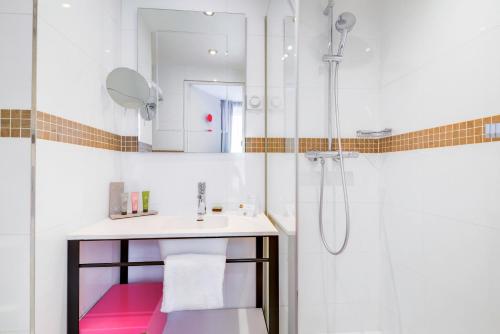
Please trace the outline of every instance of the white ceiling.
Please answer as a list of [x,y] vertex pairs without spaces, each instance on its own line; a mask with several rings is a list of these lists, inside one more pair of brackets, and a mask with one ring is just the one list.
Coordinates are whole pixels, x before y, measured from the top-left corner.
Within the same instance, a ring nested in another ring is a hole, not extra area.
[[[172,10],[150,9],[140,9],[139,14],[149,27],[152,32],[158,32],[158,56],[162,58],[162,63],[166,62],[178,65],[185,65],[208,66],[226,67],[238,70],[245,70],[246,31],[245,15],[239,14],[217,13],[213,16],[207,16],[200,12]],[[209,48],[218,50],[218,55],[212,55],[208,53]],[[224,55],[227,49],[228,55]]]

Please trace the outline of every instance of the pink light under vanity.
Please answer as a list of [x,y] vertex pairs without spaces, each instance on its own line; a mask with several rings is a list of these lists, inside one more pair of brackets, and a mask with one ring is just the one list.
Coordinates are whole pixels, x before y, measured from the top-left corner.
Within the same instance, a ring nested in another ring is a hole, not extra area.
[[163,333],[167,320],[167,314],[160,312],[163,287],[161,283],[141,283],[116,285],[111,288],[89,312],[80,320],[79,329],[80,334],[135,334],[139,333],[158,334]]

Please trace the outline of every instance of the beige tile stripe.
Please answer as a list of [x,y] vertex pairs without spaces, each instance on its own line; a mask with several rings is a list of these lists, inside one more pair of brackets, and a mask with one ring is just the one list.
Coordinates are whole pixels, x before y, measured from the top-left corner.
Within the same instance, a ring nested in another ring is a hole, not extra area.
[[[491,139],[484,136],[484,129],[486,124],[500,123],[500,115],[486,117],[397,135],[381,139],[342,138],[343,149],[347,151],[357,151],[363,153],[384,153],[482,143],[500,141],[500,138]],[[137,152],[142,144],[138,142],[138,136],[122,136],[92,127],[43,112],[37,112],[37,138],[47,140],[123,152]],[[29,138],[31,130],[31,111],[16,109],[0,109],[0,137],[21,138]],[[294,152],[294,138],[274,138],[250,137],[245,139],[247,153],[260,153],[265,152],[267,142],[267,152],[274,153]],[[328,147],[327,138],[299,138],[299,153],[314,150],[326,151]],[[338,146],[335,139],[333,145],[333,150],[337,150]]]
[[79,123],[46,113],[42,112],[37,112],[37,138],[40,139],[53,141],[109,150],[127,152],[138,152],[138,136],[123,136]]
[[37,112],[37,138],[40,139],[72,144],[116,151],[122,151],[122,136],[88,126],[43,112]]
[[[92,127],[57,116],[42,112],[37,112],[37,138],[39,139],[90,147],[125,152],[137,152],[139,144],[137,136],[123,136]],[[31,132],[31,110],[0,109],[0,137],[29,137]]]
[[0,109],[0,137],[29,138],[31,133],[31,110],[7,109]]
[[[486,124],[495,124],[500,123],[500,115],[496,115],[463,122],[455,123],[396,135],[381,139],[372,139],[342,138],[343,149],[347,151],[357,151],[363,153],[383,153],[403,151],[473,144],[478,144],[496,141],[500,141],[500,138],[491,139],[485,137],[484,130]],[[324,151],[328,150],[328,143],[326,138],[299,138],[299,152],[304,152],[314,150]],[[293,152],[293,138],[268,138],[268,152]],[[266,142],[265,138],[246,138],[246,152],[265,152]],[[338,150],[338,146],[335,139],[333,145],[333,150]]]
[[[355,151],[365,153],[378,153],[379,147],[378,140],[374,139],[343,138],[341,142],[344,150],[349,151]],[[267,138],[267,152],[272,153],[289,153],[294,152],[294,138]],[[328,151],[328,140],[325,138],[299,138],[299,152],[303,153],[307,151]],[[257,138],[246,138],[246,153],[260,153],[265,152],[266,144],[266,138]],[[338,149],[338,145],[336,141],[332,143],[334,151]]]
[[500,115],[497,115],[463,122],[455,123],[427,129],[411,132],[380,139],[380,144],[379,153],[403,151],[423,149],[483,143],[495,141],[500,141],[500,138],[492,139],[485,137],[484,128],[486,124],[500,123]]

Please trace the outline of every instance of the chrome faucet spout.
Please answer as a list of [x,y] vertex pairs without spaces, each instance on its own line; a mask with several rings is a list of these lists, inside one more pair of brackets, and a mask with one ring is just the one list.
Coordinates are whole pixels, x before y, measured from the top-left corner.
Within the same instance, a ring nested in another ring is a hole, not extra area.
[[206,213],[206,183],[204,182],[199,182],[198,185],[198,197],[197,195],[198,202],[197,213],[198,217],[197,221],[203,221],[203,218]]

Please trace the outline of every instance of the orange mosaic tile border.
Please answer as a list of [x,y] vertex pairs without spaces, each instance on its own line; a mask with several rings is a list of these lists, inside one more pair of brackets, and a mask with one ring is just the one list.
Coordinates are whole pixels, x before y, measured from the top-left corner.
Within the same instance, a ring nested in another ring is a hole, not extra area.
[[[279,153],[294,152],[294,138],[267,138],[267,152],[272,153]],[[265,152],[266,142],[266,138],[262,137],[249,137],[245,139],[245,152],[250,153],[261,153]]]
[[[347,151],[355,151],[363,153],[378,153],[379,146],[377,139],[345,138],[341,140],[343,149]],[[293,138],[267,138],[267,153],[290,153],[294,152],[294,144],[295,142]],[[309,151],[328,151],[328,140],[325,138],[299,138],[299,152],[302,153]],[[246,153],[261,153],[266,152],[266,138],[260,137],[262,138],[246,138]],[[335,139],[332,144],[333,146],[333,150],[338,150],[338,144]]]
[[403,151],[423,149],[453,146],[485,143],[495,141],[500,141],[500,138],[486,138],[484,129],[487,124],[491,124],[500,123],[500,115],[486,117],[468,121],[450,124],[432,128],[396,135],[386,138],[380,139],[380,145],[379,152],[382,153]]
[[116,151],[122,151],[122,136],[105,131],[60,117],[43,112],[37,112],[37,138],[40,139],[72,144],[96,148],[106,149]]
[[[344,151],[356,151],[362,153],[384,153],[453,146],[486,143],[491,142],[500,141],[500,138],[487,138],[485,134],[485,126],[489,124],[500,124],[500,115],[496,115],[462,122],[454,123],[427,129],[419,130],[379,139],[342,138],[342,144]],[[279,152],[283,153],[288,152],[294,152],[294,142],[293,138],[267,138],[267,152],[274,153]],[[299,138],[299,152],[302,153],[309,151],[328,151],[328,142],[326,138]],[[266,138],[246,138],[246,152],[266,152]],[[338,145],[335,138],[332,144],[334,151],[338,150]]]
[[[362,153],[384,153],[463,145],[500,141],[500,138],[486,138],[484,131],[486,125],[500,123],[500,115],[485,117],[401,134],[379,139],[342,138],[343,149],[347,151],[356,151]],[[37,112],[37,138],[40,139],[123,152],[129,152],[150,151],[150,146],[139,142],[137,136],[123,136],[92,127],[43,112]],[[16,109],[0,109],[0,137],[23,138],[29,138],[31,133],[31,111]],[[245,139],[245,153],[279,153],[294,152],[295,146],[295,138],[276,138],[250,137]],[[299,138],[299,153],[313,150],[328,151],[328,143],[326,138]],[[338,145],[335,139],[332,144],[334,150],[338,150]]]
[[[370,139],[348,138],[342,138],[341,142],[343,150],[348,151],[354,151],[362,153],[379,153],[379,144],[378,139]],[[309,151],[328,151],[328,140],[325,138],[299,138],[299,152],[302,153]],[[334,151],[338,150],[338,143],[335,137],[332,142],[332,150]]]
[[[246,138],[245,139],[245,152],[248,153],[260,153],[265,152],[265,148],[266,138],[262,137],[248,137]],[[279,138],[277,139],[282,139],[284,140],[286,138]],[[284,153],[284,149],[283,147],[283,151]]]
[[7,109],[0,109],[0,137],[23,138],[29,138],[31,134],[31,110]]
[[[138,136],[122,136],[93,127],[92,127],[44,112],[37,112],[36,123],[37,139],[47,140],[109,150],[125,152],[137,152],[139,147]],[[29,138],[31,134],[31,110],[5,109],[0,109],[0,137]]]

